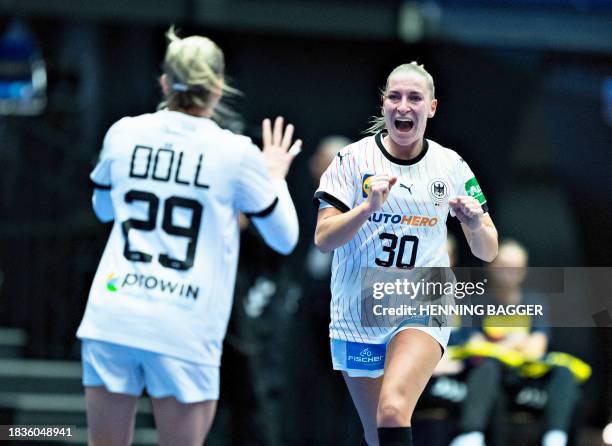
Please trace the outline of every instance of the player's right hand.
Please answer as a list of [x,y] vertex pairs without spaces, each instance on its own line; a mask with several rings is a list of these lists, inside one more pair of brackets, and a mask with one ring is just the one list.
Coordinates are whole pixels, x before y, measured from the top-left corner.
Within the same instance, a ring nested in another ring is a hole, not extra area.
[[277,179],[284,179],[286,176],[293,160],[301,151],[302,140],[298,139],[292,144],[294,125],[288,124],[285,128],[283,117],[277,117],[274,123],[274,127],[272,130],[271,121],[265,118],[262,124],[263,144],[263,154],[268,171],[271,177]]
[[372,213],[378,211],[386,201],[391,189],[397,181],[397,177],[384,174],[379,174],[371,177],[369,185],[371,185],[366,203],[369,207],[369,209]]

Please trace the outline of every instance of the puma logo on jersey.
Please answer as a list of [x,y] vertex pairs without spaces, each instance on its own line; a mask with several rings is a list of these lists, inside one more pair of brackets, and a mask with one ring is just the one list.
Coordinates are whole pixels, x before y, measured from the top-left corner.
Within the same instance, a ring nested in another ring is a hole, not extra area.
[[344,158],[350,154],[348,153],[343,154],[339,151],[338,153],[337,151],[337,156],[339,159],[339,163],[341,166]]
[[411,195],[412,193],[411,188],[415,185],[413,184],[409,185],[411,186],[406,186],[405,184],[401,183],[399,184],[400,188],[403,188],[408,190]]

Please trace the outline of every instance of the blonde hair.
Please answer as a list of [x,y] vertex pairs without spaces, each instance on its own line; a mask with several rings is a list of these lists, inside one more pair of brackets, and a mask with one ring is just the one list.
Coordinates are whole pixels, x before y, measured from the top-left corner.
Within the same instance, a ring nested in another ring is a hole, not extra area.
[[[209,38],[200,36],[191,36],[183,39],[178,37],[172,25],[165,35],[168,41],[163,67],[163,71],[167,78],[170,91],[159,105],[158,109],[167,108],[177,110],[184,110],[195,107],[203,109],[209,108],[214,93],[218,94],[241,95],[240,91],[228,86],[225,81],[225,66],[224,55],[221,49]],[[213,111],[213,120],[223,120],[237,115],[225,104],[219,103]]]
[[[413,60],[412,62],[400,65],[394,68],[387,77],[386,84],[384,90],[381,90],[381,95],[383,100],[388,91],[389,79],[396,73],[404,71],[411,71],[421,75],[425,78],[428,90],[431,100],[435,99],[435,87],[433,78],[429,72],[425,69],[424,65],[420,64]],[[375,134],[385,129],[386,124],[384,117],[381,112],[381,116],[375,116],[370,119],[370,126],[362,133],[371,134]]]

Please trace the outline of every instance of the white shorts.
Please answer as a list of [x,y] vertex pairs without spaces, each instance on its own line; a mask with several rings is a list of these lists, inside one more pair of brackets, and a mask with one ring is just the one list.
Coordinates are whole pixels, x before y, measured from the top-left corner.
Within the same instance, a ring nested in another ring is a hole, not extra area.
[[144,388],[152,398],[174,397],[180,402],[185,404],[219,399],[219,367],[199,364],[149,351],[91,339],[82,339],[83,386],[104,386],[109,392],[140,396]]
[[387,347],[392,338],[398,333],[406,329],[413,329],[422,331],[433,337],[439,344],[441,348],[441,354],[446,349],[452,328],[448,327],[425,327],[405,326],[399,328],[391,333],[384,343],[378,344],[373,344],[356,342],[334,339],[330,339],[333,369],[346,372],[351,377],[361,377],[378,378],[384,374],[384,367]]

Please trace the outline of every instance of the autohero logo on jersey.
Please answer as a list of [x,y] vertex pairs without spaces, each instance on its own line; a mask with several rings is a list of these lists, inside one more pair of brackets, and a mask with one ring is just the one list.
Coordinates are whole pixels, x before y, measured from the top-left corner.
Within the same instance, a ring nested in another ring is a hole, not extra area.
[[435,227],[438,222],[438,217],[430,217],[415,215],[410,215],[387,213],[379,213],[375,212],[368,217],[368,221],[376,223],[381,223],[385,224],[390,223],[395,224],[424,227]]
[[164,299],[171,297],[179,297],[193,301],[197,300],[199,293],[199,287],[194,285],[165,279],[154,275],[147,275],[136,273],[128,273],[124,275],[118,275],[113,272],[107,276],[106,283],[106,289],[111,292],[121,292],[139,297],[144,295],[143,291],[146,291],[147,299],[154,300],[156,295]]
[[365,370],[377,370],[384,367],[385,351],[385,344],[365,344],[353,342],[347,342],[347,368]]

